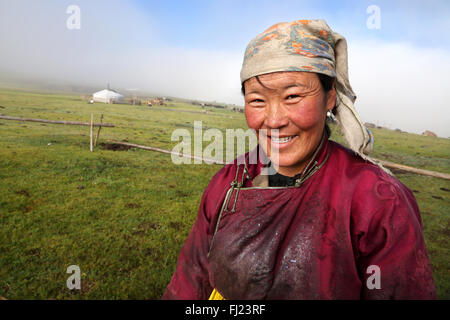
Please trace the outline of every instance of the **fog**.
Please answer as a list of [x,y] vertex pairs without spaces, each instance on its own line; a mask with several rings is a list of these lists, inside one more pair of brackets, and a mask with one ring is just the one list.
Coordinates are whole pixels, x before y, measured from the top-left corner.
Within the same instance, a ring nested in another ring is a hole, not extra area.
[[[80,30],[69,30],[66,26],[68,1],[0,1],[0,79],[4,85],[11,76],[17,79],[36,79],[98,87],[104,87],[107,83],[125,94],[130,89],[183,98],[222,102],[243,105],[243,99],[240,93],[239,73],[246,44],[242,43],[239,48],[196,47],[178,46],[161,38],[157,19],[152,19],[151,12],[145,13],[118,1],[102,1],[82,2]],[[430,130],[444,137],[450,137],[448,102],[450,98],[448,75],[450,71],[450,55],[448,50],[428,48],[404,42],[350,39],[349,46],[350,81],[358,97],[356,107],[363,121],[415,133]]]

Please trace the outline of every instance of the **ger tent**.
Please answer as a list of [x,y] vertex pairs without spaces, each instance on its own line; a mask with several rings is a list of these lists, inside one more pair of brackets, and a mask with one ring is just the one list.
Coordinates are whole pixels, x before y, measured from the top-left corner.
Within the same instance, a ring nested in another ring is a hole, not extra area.
[[93,94],[93,99],[95,102],[112,103],[122,102],[124,98],[124,96],[111,89],[104,89]]

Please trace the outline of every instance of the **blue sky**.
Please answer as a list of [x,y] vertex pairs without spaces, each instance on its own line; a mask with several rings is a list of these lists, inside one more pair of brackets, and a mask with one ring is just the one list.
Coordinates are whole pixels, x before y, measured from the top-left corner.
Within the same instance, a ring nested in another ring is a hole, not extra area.
[[[448,79],[450,72],[450,1],[365,1],[219,0],[204,1],[194,0],[177,1],[111,0],[0,0],[0,82],[5,75],[13,75],[28,79],[90,85],[101,87],[108,83],[127,94],[129,89],[137,89],[163,95],[240,104],[244,103],[240,92],[239,73],[246,44],[255,36],[277,22],[304,19],[325,19],[331,28],[345,36],[348,40],[350,81],[358,97],[356,106],[363,120],[416,133],[431,130],[446,138],[450,136],[450,123]],[[65,24],[69,16],[65,11],[70,4],[80,7],[81,29],[69,31]],[[366,8],[375,4],[380,10],[381,29],[369,29],[366,23],[369,15]]]
[[[419,45],[443,47],[449,48],[450,40],[448,33],[450,25],[449,21],[450,13],[450,1],[298,1],[269,1],[265,0],[251,1],[238,1],[234,0],[222,1],[150,1],[136,0],[133,4],[154,21],[158,29],[160,43],[173,46],[218,48],[223,49],[239,49],[247,43],[249,38],[262,31],[269,25],[282,21],[291,21],[304,18],[316,18],[325,19],[331,27],[339,30],[349,38],[374,38],[389,41],[408,41]],[[369,15],[365,10],[371,5],[376,5],[380,8],[382,23],[382,27],[377,30],[369,30],[366,26],[366,21]]]

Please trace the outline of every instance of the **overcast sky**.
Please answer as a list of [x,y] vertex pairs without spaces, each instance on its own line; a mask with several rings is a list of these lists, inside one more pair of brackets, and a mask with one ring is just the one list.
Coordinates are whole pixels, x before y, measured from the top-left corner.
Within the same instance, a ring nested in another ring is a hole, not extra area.
[[[0,74],[12,74],[25,78],[63,80],[84,85],[105,86],[109,82],[112,87],[121,89],[127,94],[126,89],[138,89],[165,95],[230,103],[244,105],[240,92],[239,73],[246,44],[255,36],[277,22],[305,19],[325,19],[331,28],[348,38],[350,81],[358,97],[356,105],[363,121],[417,133],[430,130],[444,137],[450,137],[450,35],[450,1],[444,1],[320,1],[268,1],[260,0],[186,1],[48,0],[35,1],[13,0],[0,0]],[[66,12],[70,4],[80,7],[80,29],[67,29],[67,21],[71,15]],[[367,21],[374,14],[366,9],[375,4],[380,10],[379,29],[368,28]]]

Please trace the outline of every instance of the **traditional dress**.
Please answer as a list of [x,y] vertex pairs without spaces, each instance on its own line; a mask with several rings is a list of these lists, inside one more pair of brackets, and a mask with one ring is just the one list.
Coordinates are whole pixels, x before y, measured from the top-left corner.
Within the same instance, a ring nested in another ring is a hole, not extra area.
[[[436,297],[431,268],[423,237],[420,213],[414,197],[410,190],[396,179],[375,165],[367,162],[354,152],[332,141],[324,140],[305,175],[294,186],[282,187],[268,187],[268,176],[260,175],[263,164],[248,164],[249,154],[245,155],[245,165],[228,164],[214,176],[203,195],[197,219],[180,254],[176,270],[162,299],[208,299],[213,291],[226,299],[432,299]],[[377,270],[379,283],[377,289],[375,280]]]

